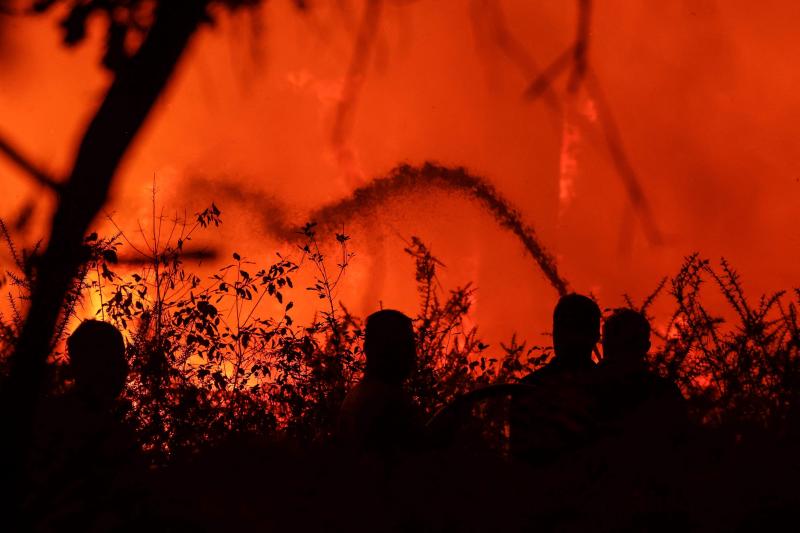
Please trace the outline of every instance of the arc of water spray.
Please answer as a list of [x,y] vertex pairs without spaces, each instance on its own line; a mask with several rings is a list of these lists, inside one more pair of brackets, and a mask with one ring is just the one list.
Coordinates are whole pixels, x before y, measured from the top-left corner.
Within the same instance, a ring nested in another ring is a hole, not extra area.
[[[420,166],[401,164],[382,177],[377,178],[353,191],[349,196],[322,206],[310,212],[304,219],[316,222],[320,231],[340,231],[342,224],[354,219],[370,216],[378,207],[399,196],[434,190],[461,195],[474,201],[494,218],[496,222],[516,236],[552,286],[561,296],[569,291],[569,282],[559,273],[555,259],[542,243],[531,225],[525,223],[519,211],[485,178],[471,174],[462,167],[450,168],[429,161]],[[289,211],[283,203],[273,197],[252,191],[243,191],[241,187],[230,184],[204,181],[203,186],[208,187],[261,213],[263,227],[266,232],[279,239],[292,242],[299,238],[298,228],[290,219]]]
[[312,212],[310,218],[324,225],[334,225],[347,219],[365,215],[380,204],[398,196],[434,188],[463,195],[478,203],[484,210],[490,213],[499,224],[517,237],[550,283],[560,295],[567,294],[569,284],[558,271],[555,259],[539,239],[533,227],[524,222],[520,213],[485,178],[471,174],[464,167],[450,168],[426,161],[422,166],[401,165],[393,169],[388,175],[375,179],[368,184],[358,188],[348,197],[320,208]]

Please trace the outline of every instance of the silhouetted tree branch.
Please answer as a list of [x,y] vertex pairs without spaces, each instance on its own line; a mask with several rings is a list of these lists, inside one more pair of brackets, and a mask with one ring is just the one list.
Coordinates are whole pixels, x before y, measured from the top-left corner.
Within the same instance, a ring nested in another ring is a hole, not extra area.
[[[488,33],[487,37],[526,77],[539,79],[544,74],[537,62],[524,46],[508,28],[505,15],[499,2],[488,0],[473,0],[471,6],[471,19],[477,34]],[[541,85],[542,92],[541,96],[556,118],[560,117],[562,105],[558,95],[550,82]]]
[[578,11],[577,32],[573,52],[572,71],[568,86],[568,90],[573,93],[577,91],[586,74],[588,66],[589,35],[591,24],[591,0],[578,0]]
[[36,182],[57,192],[61,191],[61,184],[47,173],[38,167],[11,145],[9,141],[0,136],[0,153],[2,153],[12,162],[36,181]]
[[622,136],[608,102],[596,77],[590,69],[585,76],[585,84],[589,93],[597,108],[599,121],[607,149],[617,173],[622,181],[632,205],[639,218],[648,241],[653,244],[660,244],[663,240],[661,232],[655,220],[647,197],[641,184],[641,180],[630,161],[622,141]]
[[382,9],[382,0],[367,0],[357,34],[352,57],[348,69],[340,101],[337,107],[331,137],[333,145],[338,149],[342,147],[350,131],[352,118],[360,91],[363,84],[364,76],[376,38]]
[[531,100],[537,99],[548,92],[552,90],[552,86],[556,78],[570,65],[574,58],[574,44],[564,51],[542,70],[540,74],[529,84],[527,89],[523,93],[524,98]]
[[573,95],[583,85],[598,108],[599,122],[605,146],[615,170],[622,181],[632,206],[641,222],[648,241],[653,244],[660,244],[663,239],[654,217],[640,178],[632,165],[622,142],[622,136],[612,111],[596,76],[589,67],[588,56],[592,5],[591,0],[578,0],[578,16],[575,42],[551,62],[529,85],[523,96],[529,100],[534,100],[548,93],[557,77],[572,65],[572,69],[566,90]]

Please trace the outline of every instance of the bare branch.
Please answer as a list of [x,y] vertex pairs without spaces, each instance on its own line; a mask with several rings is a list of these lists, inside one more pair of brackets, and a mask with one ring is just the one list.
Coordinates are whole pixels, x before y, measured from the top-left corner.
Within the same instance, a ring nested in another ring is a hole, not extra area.
[[588,64],[589,37],[591,22],[591,0],[578,0],[578,13],[577,32],[575,42],[573,49],[573,67],[568,86],[568,91],[574,94],[578,90],[587,73]]
[[651,244],[659,244],[663,242],[662,234],[656,223],[647,197],[641,184],[641,179],[633,167],[624,148],[621,134],[612,111],[595,75],[590,68],[585,75],[585,84],[590,96],[597,106],[599,122],[602,129],[607,149],[617,173],[622,180],[632,205],[641,221],[646,237]]
[[[180,258],[183,260],[196,260],[200,262],[213,260],[219,257],[219,254],[216,249],[208,248],[204,248],[200,249],[189,249],[180,252]],[[134,255],[123,255],[118,258],[118,263],[120,264],[136,266],[143,265],[150,265],[153,261],[153,257],[143,257],[139,255]]]
[[[473,0],[471,12],[472,23],[476,30],[476,33],[482,31],[488,33],[490,39],[500,52],[520,70],[525,77],[531,78],[541,75],[541,67],[519,39],[509,30],[505,14],[500,3],[492,0]],[[548,84],[541,93],[546,103],[551,110],[560,116],[561,104],[558,94]]]
[[0,153],[5,154],[7,158],[41,185],[51,189],[56,192],[60,192],[63,185],[53,178],[47,173],[38,167],[16,149],[0,134]]
[[575,46],[570,46],[548,65],[530,84],[523,94],[524,98],[530,100],[534,100],[551,91],[551,87],[555,78],[563,72],[571,63],[574,58],[574,52]]
[[334,125],[332,132],[332,143],[338,147],[342,145],[348,136],[354,111],[374,44],[380,19],[382,4],[382,0],[368,0],[363,15],[358,31],[352,58],[347,73],[341,99],[337,108]]

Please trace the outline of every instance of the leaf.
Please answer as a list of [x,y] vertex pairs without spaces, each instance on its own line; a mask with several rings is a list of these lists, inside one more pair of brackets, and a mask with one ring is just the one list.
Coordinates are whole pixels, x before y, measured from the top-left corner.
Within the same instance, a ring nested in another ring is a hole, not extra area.
[[108,249],[110,250],[104,250],[102,253],[103,259],[108,262],[114,264],[118,263],[118,257],[116,251],[114,250]]

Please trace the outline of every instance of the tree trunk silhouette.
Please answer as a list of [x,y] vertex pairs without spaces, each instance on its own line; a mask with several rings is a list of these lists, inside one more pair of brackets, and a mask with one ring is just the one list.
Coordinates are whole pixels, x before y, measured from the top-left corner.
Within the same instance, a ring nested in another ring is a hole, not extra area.
[[88,228],[106,201],[112,181],[127,151],[171,77],[192,36],[206,16],[207,0],[170,1],[159,2],[152,26],[138,51],[117,72],[99,108],[87,128],[81,142],[71,171],[60,192],[58,204],[52,219],[49,239],[45,250],[38,260],[35,282],[25,323],[11,360],[10,374],[4,396],[5,422],[11,442],[4,443],[16,447],[3,458],[12,462],[18,461],[28,438],[34,413],[42,387],[47,357],[51,349],[52,339],[65,296],[83,260],[83,241]]

